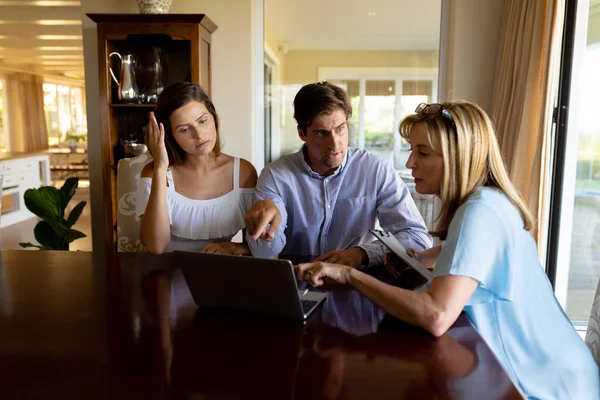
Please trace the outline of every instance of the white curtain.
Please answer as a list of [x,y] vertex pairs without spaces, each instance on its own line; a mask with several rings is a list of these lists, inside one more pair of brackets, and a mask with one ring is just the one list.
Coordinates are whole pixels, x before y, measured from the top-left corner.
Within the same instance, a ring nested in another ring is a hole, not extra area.
[[556,90],[564,13],[564,0],[506,0],[502,24],[495,74],[496,79],[493,94],[491,114],[496,126],[502,153],[512,180],[528,204],[533,215],[538,217],[538,226],[534,233],[536,240],[545,235],[546,228],[545,223],[546,200],[544,194],[544,185],[547,179],[547,164],[548,140],[550,133],[554,98]]
[[43,151],[48,149],[48,134],[45,119],[44,108],[43,85],[43,77],[24,73],[13,73],[7,75],[7,86],[6,91],[7,99],[6,110],[8,114],[9,125],[10,151],[17,152],[25,152],[29,153]]

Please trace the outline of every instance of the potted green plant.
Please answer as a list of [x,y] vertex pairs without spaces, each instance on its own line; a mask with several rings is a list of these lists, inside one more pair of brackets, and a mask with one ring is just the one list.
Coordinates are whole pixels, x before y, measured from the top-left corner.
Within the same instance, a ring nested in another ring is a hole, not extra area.
[[68,130],[65,134],[63,138],[63,142],[68,142],[69,147],[71,151],[75,151],[77,144],[81,141],[85,141],[86,139],[86,135],[82,135],[78,134],[75,130]]
[[34,234],[39,246],[28,242],[19,244],[22,248],[35,247],[41,250],[69,250],[69,244],[75,240],[80,238],[87,237],[84,233],[72,228],[80,216],[86,204],[84,201],[79,202],[71,211],[65,220],[65,210],[69,202],[75,193],[78,186],[78,178],[71,177],[67,179],[64,184],[60,189],[50,186],[43,186],[38,189],[27,189],[24,195],[25,206],[33,213],[43,220],[34,227]]

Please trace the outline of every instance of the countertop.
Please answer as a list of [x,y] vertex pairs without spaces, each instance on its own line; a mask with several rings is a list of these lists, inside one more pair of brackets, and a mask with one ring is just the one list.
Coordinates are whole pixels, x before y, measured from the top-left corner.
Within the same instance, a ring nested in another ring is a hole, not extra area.
[[39,156],[47,155],[49,151],[41,151],[39,152],[6,152],[4,153],[0,152],[0,161],[5,161],[9,160],[25,158]]

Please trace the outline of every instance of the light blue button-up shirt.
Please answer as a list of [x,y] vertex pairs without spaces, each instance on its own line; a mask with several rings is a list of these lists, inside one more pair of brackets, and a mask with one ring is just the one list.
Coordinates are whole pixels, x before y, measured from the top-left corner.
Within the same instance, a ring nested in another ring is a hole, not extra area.
[[429,248],[432,243],[422,218],[406,186],[398,176],[395,170],[379,156],[362,149],[348,148],[342,164],[331,176],[324,177],[313,171],[305,161],[303,150],[282,157],[265,167],[260,175],[256,188],[257,200],[272,199],[281,213],[282,221],[273,241],[253,240],[250,236],[246,236],[251,253],[257,257],[271,258],[280,255],[318,256],[331,251],[348,249],[357,246],[366,251],[370,265],[384,264],[385,246],[376,240],[369,230],[374,228],[378,219],[382,229],[388,230],[406,247],[419,251]]

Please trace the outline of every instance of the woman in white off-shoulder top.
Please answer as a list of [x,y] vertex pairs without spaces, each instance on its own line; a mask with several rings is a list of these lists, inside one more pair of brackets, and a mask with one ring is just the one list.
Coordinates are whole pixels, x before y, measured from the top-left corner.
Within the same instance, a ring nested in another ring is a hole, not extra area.
[[244,227],[244,215],[253,203],[257,173],[251,163],[243,159],[235,158],[221,152],[218,116],[210,99],[199,85],[180,81],[169,86],[160,94],[154,113],[150,113],[146,142],[154,160],[143,169],[137,192],[137,215],[141,217],[140,236],[142,242],[150,253],[158,254],[174,250],[201,250],[205,252],[233,254],[250,254],[246,243],[234,243],[229,240]]

